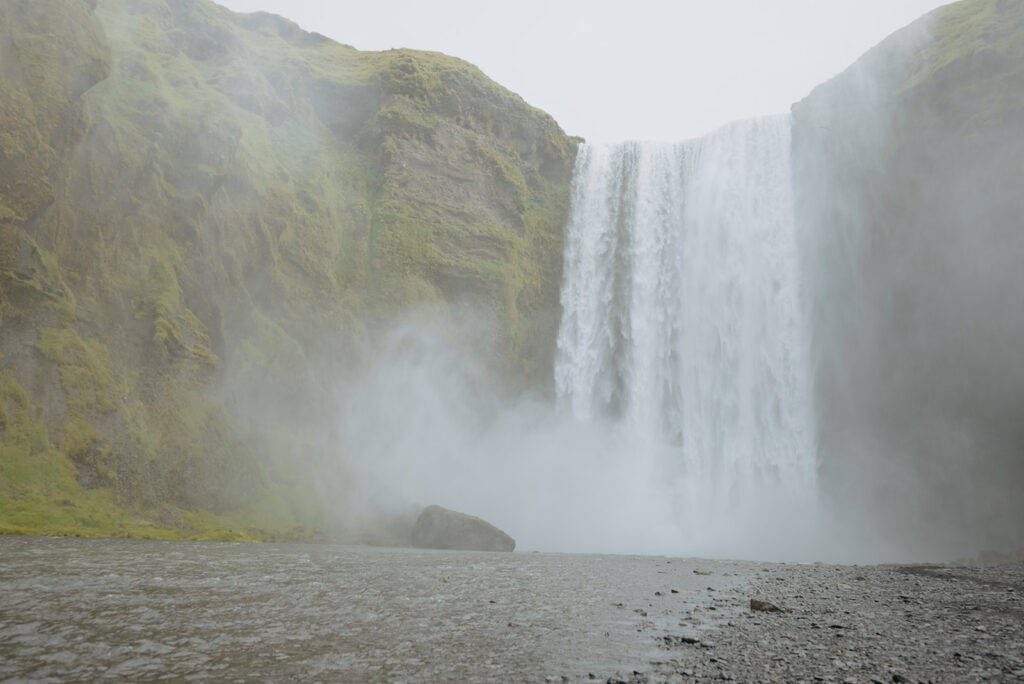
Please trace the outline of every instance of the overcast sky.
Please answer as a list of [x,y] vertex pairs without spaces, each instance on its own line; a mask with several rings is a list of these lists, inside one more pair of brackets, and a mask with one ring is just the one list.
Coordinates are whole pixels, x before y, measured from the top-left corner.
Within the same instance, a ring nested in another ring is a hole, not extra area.
[[677,140],[701,135],[733,119],[782,112],[817,85],[840,71],[884,37],[944,2],[940,0],[629,0],[621,3],[590,0],[347,0],[219,0],[234,11],[268,11],[285,16],[305,28],[367,51],[403,47],[439,51],[467,60],[535,106],[551,113],[567,132],[596,142],[635,139]]

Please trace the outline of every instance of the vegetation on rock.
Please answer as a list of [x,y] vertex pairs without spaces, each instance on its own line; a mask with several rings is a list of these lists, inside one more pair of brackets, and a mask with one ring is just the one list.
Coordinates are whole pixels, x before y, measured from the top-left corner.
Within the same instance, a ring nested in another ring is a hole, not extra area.
[[319,438],[329,415],[332,373],[350,366],[393,318],[421,306],[444,318],[469,309],[494,327],[490,364],[512,389],[547,386],[557,324],[562,238],[575,145],[552,120],[459,59],[411,50],[363,53],[266,14],[236,15],[205,0],[13,0],[0,6],[0,409],[0,531],[221,538],[295,538],[329,531],[313,467],[339,457]]

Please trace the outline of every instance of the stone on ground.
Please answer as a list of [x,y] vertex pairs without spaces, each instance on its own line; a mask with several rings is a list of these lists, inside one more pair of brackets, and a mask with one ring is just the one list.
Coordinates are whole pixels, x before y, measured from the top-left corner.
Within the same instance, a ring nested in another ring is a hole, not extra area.
[[500,529],[477,517],[453,511],[434,504],[425,508],[418,517],[414,526],[412,536],[412,545],[421,548],[512,552],[515,547],[515,540]]

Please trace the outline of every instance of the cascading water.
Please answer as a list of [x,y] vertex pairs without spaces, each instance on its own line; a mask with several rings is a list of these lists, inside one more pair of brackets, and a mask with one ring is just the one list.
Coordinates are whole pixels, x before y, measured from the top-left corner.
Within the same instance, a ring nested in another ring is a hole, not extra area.
[[815,456],[808,335],[802,308],[790,161],[790,116],[780,116],[733,123],[706,137],[677,144],[581,145],[576,165],[562,289],[563,312],[555,372],[559,402],[583,422],[613,422],[621,458],[655,460],[661,480],[671,482],[676,520],[688,551],[710,548],[702,544],[727,528],[732,537],[760,538],[779,508],[789,509],[792,519],[807,518],[815,489]]
[[516,537],[518,549],[692,555],[812,561],[828,543],[815,524],[815,451],[807,333],[802,309],[790,170],[790,124],[787,116],[733,124],[701,140],[672,144],[582,145],[575,174],[562,295],[563,314],[555,372],[560,411],[529,397],[511,404],[487,397],[487,383],[460,350],[419,323],[397,327],[360,376],[347,383],[339,436],[356,482],[346,519],[371,521],[405,513],[401,506],[434,503],[483,517]]

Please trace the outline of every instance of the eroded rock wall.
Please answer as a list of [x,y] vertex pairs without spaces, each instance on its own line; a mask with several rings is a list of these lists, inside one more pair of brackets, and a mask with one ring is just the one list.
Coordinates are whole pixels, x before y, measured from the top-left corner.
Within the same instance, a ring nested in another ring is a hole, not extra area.
[[902,554],[937,557],[1024,545],[1024,497],[1019,496],[1024,470],[1024,360],[1018,352],[1024,347],[1024,195],[1021,185],[1024,151],[1024,5],[1007,0],[967,0],[940,9],[883,42],[844,73],[820,87],[794,107],[795,184],[814,339],[822,483],[840,518],[850,521],[851,534],[873,535],[884,529]]
[[240,526],[264,537],[324,528],[315,464],[344,460],[324,442],[336,382],[392,320],[421,309],[441,327],[468,317],[479,322],[485,344],[474,342],[501,383],[513,390],[548,386],[558,318],[561,244],[575,145],[552,120],[459,59],[418,51],[358,52],[268,14],[236,15],[205,0],[26,0],[4,3],[0,10],[0,387],[2,395],[0,525],[10,529],[123,533],[170,528],[184,534]]

